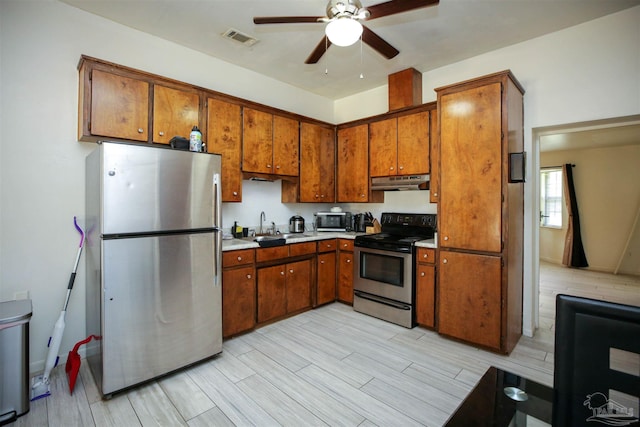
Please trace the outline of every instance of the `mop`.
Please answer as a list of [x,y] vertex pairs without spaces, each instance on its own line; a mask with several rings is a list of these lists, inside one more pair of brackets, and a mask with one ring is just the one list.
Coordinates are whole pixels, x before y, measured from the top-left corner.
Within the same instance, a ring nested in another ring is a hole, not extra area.
[[49,348],[46,360],[43,374],[33,377],[32,382],[31,401],[46,397],[50,395],[50,382],[49,378],[51,371],[57,364],[59,359],[58,355],[65,326],[65,318],[66,312],[74,282],[85,238],[85,234],[80,226],[78,225],[76,217],[74,215],[74,223],[75,227],[81,235],[80,242],[74,265],[68,285],[65,302],[62,310],[54,326],[52,335],[49,339],[48,346]]

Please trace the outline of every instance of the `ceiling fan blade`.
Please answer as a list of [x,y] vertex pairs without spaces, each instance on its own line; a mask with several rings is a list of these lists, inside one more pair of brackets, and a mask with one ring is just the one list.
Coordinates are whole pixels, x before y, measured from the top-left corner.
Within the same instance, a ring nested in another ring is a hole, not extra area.
[[294,17],[291,16],[287,17],[253,17],[254,24],[269,24],[292,23],[316,23],[325,18],[324,16],[300,16]]
[[370,14],[368,20],[374,19],[408,11],[434,5],[438,4],[440,0],[392,0],[375,5],[366,7]]
[[317,63],[332,43],[325,35],[320,42],[305,61],[305,64],[313,64]]
[[366,43],[382,55],[388,59],[392,58],[399,54],[399,51],[367,27],[363,25],[362,41]]

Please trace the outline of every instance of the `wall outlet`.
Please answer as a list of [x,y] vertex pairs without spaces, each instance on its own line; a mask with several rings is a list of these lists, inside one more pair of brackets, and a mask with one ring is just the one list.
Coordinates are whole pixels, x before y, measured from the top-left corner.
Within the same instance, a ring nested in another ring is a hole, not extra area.
[[29,299],[29,291],[27,290],[23,291],[19,291],[14,293],[14,300],[18,300]]

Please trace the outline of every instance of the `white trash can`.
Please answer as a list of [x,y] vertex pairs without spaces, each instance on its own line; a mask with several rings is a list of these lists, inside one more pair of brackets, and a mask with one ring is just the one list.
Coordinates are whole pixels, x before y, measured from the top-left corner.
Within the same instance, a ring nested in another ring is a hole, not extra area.
[[29,411],[30,407],[29,392],[29,322],[32,315],[32,301],[28,299],[0,302],[0,425],[12,422]]

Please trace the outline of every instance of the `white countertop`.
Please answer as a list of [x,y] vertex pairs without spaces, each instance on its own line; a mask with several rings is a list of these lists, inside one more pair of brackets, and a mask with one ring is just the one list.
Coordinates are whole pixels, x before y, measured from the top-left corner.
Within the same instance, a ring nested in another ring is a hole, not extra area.
[[416,247],[435,248],[433,249],[437,248],[437,244],[434,237],[433,239],[429,239],[416,242],[415,245]]
[[[297,237],[291,237],[286,240],[287,244],[330,239],[336,238],[349,239],[353,240],[357,235],[361,235],[365,233],[347,232],[306,232]],[[225,251],[245,249],[256,248],[260,247],[257,242],[254,242],[251,237],[241,239],[235,238],[227,240],[223,240],[222,250]],[[438,248],[434,238],[416,242],[416,247]]]
[[[307,232],[301,233],[300,237],[291,237],[286,239],[287,244],[322,240],[338,238],[349,239],[353,240],[357,235],[361,235],[365,233],[347,232]],[[223,240],[222,250],[224,251],[257,248],[261,247],[257,244],[259,243],[252,241],[253,237],[249,237],[240,239],[236,238],[228,240]],[[277,237],[278,235],[273,236]]]

